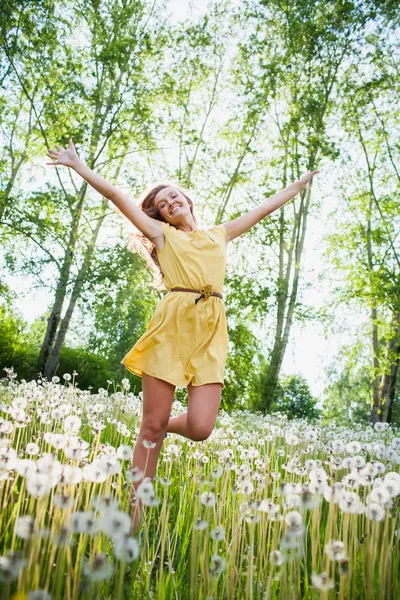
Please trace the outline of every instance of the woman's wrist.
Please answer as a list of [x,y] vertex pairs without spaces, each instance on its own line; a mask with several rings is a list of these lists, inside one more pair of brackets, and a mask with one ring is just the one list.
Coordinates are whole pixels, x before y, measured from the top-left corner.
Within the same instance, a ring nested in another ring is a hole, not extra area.
[[76,157],[76,159],[73,159],[71,167],[73,169],[77,172],[79,172],[80,169],[85,166],[85,163],[82,162],[79,158],[80,157]]
[[294,189],[294,196],[304,189],[306,184],[299,179],[299,180],[294,181],[292,185]]

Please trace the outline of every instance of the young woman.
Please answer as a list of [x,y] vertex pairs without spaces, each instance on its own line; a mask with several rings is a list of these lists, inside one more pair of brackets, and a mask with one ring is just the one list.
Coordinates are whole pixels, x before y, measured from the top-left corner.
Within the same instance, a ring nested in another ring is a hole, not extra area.
[[[148,241],[147,246],[155,263],[159,266],[168,292],[160,301],[145,333],[122,361],[130,371],[143,378],[143,413],[140,431],[133,458],[133,465],[145,472],[144,477],[154,478],[161,446],[166,433],[176,433],[196,441],[205,440],[214,429],[224,383],[224,370],[228,349],[228,340],[222,291],[225,271],[226,244],[246,232],[265,217],[278,209],[301,191],[318,171],[309,172],[299,180],[238,218],[208,229],[200,229],[196,220],[192,201],[178,188],[168,184],[156,186],[146,195],[139,208],[119,190],[94,172],[79,160],[71,139],[66,150],[56,145],[57,150],[49,150],[48,155],[53,161],[48,165],[63,165],[73,169],[104,197],[112,201],[118,208],[140,231]],[[177,417],[169,418],[176,386],[188,386],[188,411]]]

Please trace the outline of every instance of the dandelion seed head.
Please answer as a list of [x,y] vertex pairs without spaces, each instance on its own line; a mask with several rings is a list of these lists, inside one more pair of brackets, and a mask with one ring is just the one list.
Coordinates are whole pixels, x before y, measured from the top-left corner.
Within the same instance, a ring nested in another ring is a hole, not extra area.
[[225,530],[223,526],[221,525],[217,525],[210,533],[210,537],[215,541],[220,541],[224,539],[225,535]]
[[206,529],[208,526],[208,521],[204,520],[199,519],[201,518],[196,518],[195,523],[194,521],[193,528],[194,530],[198,530],[200,531]]
[[0,434],[8,435],[9,434],[14,430],[14,426],[12,422],[10,421],[5,420],[2,418],[0,418]]
[[201,494],[200,499],[201,504],[202,504],[207,507],[212,507],[214,506],[216,502],[216,498],[214,494],[210,492],[205,492]]
[[302,527],[303,523],[303,520],[301,514],[297,511],[290,511],[292,512],[288,512],[285,516],[285,522],[289,531],[300,531]]
[[122,445],[118,447],[117,452],[117,456],[122,460],[129,460],[132,458],[133,454],[133,448],[130,446],[126,445]]
[[28,562],[22,555],[20,552],[8,552],[6,556],[0,556],[0,580],[9,581],[15,580],[19,575],[21,570],[27,566]]
[[62,510],[67,510],[72,509],[75,503],[75,499],[72,495],[64,494],[58,494],[53,497],[53,501],[56,506]]
[[34,531],[34,519],[28,515],[27,515],[17,517],[15,527],[15,534],[19,537],[26,540],[31,539]]
[[156,444],[157,443],[147,440],[143,440],[142,442],[143,446],[147,449],[151,449],[155,448]]
[[70,521],[70,527],[71,531],[75,533],[90,534],[95,534],[99,531],[100,527],[100,523],[98,519],[96,519],[94,512],[75,512],[71,514]]
[[132,537],[126,537],[118,540],[115,545],[114,552],[115,557],[119,560],[124,561],[129,563],[134,561],[138,558],[139,554],[139,545],[136,539]]
[[18,460],[17,455],[14,449],[10,447],[6,446],[0,446],[0,469],[3,469],[9,471],[13,470],[17,464]]
[[249,480],[244,480],[240,485],[240,489],[241,493],[246,494],[244,495],[249,495],[254,491],[254,487],[251,481]]
[[212,478],[217,479],[221,477],[223,473],[223,469],[220,467],[216,467],[218,468],[214,468],[211,473]]
[[64,422],[64,429],[65,433],[70,434],[76,434],[79,432],[81,425],[81,420],[79,416],[75,415],[71,415],[67,416]]
[[162,477],[159,477],[159,481],[162,486],[167,487],[171,485],[172,481],[171,479]]
[[76,466],[67,465],[63,464],[60,475],[60,480],[59,482],[63,485],[73,484],[77,484],[81,482],[83,478],[82,469]]
[[333,581],[329,579],[328,575],[326,573],[322,573],[320,574],[313,574],[311,578],[313,586],[318,589],[322,591],[328,591],[328,590],[333,588],[334,587],[334,583]]
[[382,484],[382,485],[374,488],[370,493],[368,499],[369,502],[384,505],[390,500],[391,496],[387,487]]
[[37,498],[42,497],[46,495],[50,492],[51,486],[50,478],[46,474],[42,473],[33,473],[27,480],[27,490],[29,494]]
[[101,553],[96,554],[91,562],[86,564],[84,568],[84,572],[88,579],[94,582],[97,581],[101,581],[107,579],[112,575],[113,571],[113,567],[111,563],[107,562],[107,558],[105,554]]
[[210,574],[213,576],[219,576],[225,569],[225,565],[226,565],[225,561],[220,555],[216,554],[214,554],[211,558]]
[[22,459],[18,460],[14,468],[16,472],[20,475],[24,477],[29,477],[35,473],[37,469],[36,464],[33,460],[29,459]]
[[279,550],[275,550],[271,552],[269,556],[271,564],[275,566],[281,566],[284,562],[284,556]]
[[128,481],[132,482],[136,482],[141,480],[142,478],[143,480],[144,473],[139,467],[133,466],[132,466],[127,469],[126,473],[126,477]]
[[121,511],[107,511],[104,515],[100,521],[99,525],[103,532],[108,536],[114,539],[119,539],[123,537],[129,533],[131,528],[131,518],[128,514]]
[[327,543],[325,547],[325,552],[330,560],[338,561],[342,560],[346,558],[345,546],[342,541],[332,541]]
[[365,512],[367,518],[373,521],[383,521],[386,515],[385,509],[379,504],[371,502],[371,503],[367,505]]

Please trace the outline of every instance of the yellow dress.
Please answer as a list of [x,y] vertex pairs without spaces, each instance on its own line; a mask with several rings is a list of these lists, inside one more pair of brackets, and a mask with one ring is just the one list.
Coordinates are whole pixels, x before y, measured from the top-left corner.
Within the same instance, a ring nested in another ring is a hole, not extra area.
[[162,223],[166,244],[157,253],[165,285],[168,291],[158,304],[154,314],[147,326],[147,330],[121,362],[132,372],[140,377],[144,373],[159,378],[179,387],[185,387],[190,383],[194,386],[217,382],[224,384],[224,370],[228,352],[228,339],[224,301],[220,298],[213,295],[194,303],[200,295],[192,292],[170,292],[172,287],[184,287],[198,290],[211,283],[212,291],[222,294],[225,273],[226,257],[226,230],[223,224],[204,230],[200,229],[190,232],[181,231],[166,223]]

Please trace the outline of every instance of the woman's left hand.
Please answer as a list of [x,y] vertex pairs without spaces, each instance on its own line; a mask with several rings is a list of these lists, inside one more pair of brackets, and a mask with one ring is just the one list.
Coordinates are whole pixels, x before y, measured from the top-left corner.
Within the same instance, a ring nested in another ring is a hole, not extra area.
[[308,188],[310,182],[314,176],[315,175],[319,173],[319,170],[313,170],[315,171],[310,171],[308,172],[299,179],[299,182],[302,188]]

